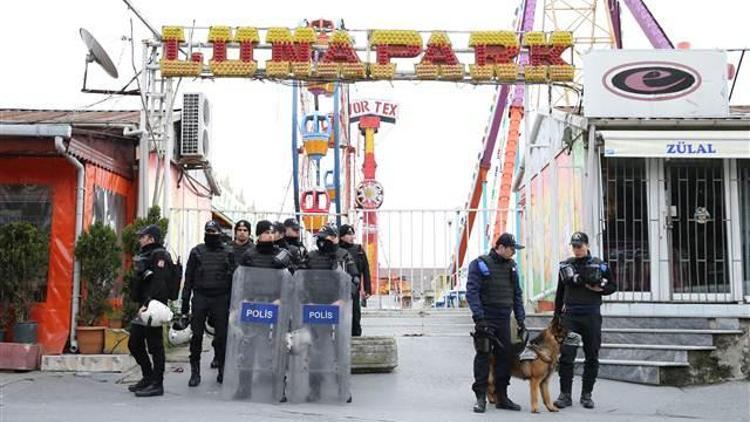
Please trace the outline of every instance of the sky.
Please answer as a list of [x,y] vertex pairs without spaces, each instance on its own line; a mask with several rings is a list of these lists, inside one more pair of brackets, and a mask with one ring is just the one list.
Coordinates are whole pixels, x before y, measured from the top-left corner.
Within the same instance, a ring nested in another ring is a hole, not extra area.
[[[104,96],[80,93],[86,50],[78,34],[80,26],[90,31],[110,54],[121,75],[114,81],[94,64],[89,67],[89,87],[117,90],[135,74],[131,60],[130,22],[132,18],[136,42],[150,35],[121,0],[96,0],[42,1],[28,0],[0,6],[0,34],[6,41],[0,75],[0,108],[67,109],[89,107],[96,109],[126,109],[138,107],[132,98],[113,98],[91,107]],[[494,93],[494,87],[429,82],[401,83],[357,83],[351,87],[350,98],[381,98],[400,103],[399,122],[380,131],[377,138],[378,179],[385,188],[385,209],[450,209],[462,207],[467,199]],[[153,25],[208,25],[279,26],[295,27],[302,18],[344,19],[348,28],[476,30],[511,29],[517,1],[463,1],[459,3],[433,3],[387,0],[364,2],[330,0],[325,2],[289,1],[282,3],[215,0],[210,2],[187,0],[133,1]],[[212,103],[213,127],[211,161],[220,177],[227,177],[260,210],[278,211],[286,197],[286,209],[292,207],[287,188],[290,179],[291,87],[248,80],[192,81],[182,81],[181,92],[205,92]],[[693,48],[750,48],[750,30],[747,25],[750,3],[744,0],[653,0],[646,2],[673,42],[689,41]],[[626,48],[649,48],[650,46],[623,3],[623,31]],[[750,104],[750,59],[748,57],[735,93],[733,104]],[[140,44],[135,42],[135,58],[140,61]],[[541,25],[541,6],[536,14],[537,30]],[[729,60],[737,62],[736,53]]]

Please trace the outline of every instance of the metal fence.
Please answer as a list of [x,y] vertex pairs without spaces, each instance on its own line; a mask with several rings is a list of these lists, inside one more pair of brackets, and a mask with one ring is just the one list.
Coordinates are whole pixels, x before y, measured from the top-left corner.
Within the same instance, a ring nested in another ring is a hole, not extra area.
[[[466,270],[470,261],[478,256],[487,252],[491,246],[492,226],[497,210],[493,209],[459,210],[425,210],[406,209],[402,210],[378,210],[373,213],[355,209],[339,216],[342,224],[349,224],[355,227],[357,243],[362,243],[363,236],[373,231],[370,214],[377,218],[377,266],[371,277],[373,295],[367,302],[368,308],[393,309],[451,308],[465,305]],[[196,235],[201,233],[206,217],[206,210],[192,209],[172,209],[170,216],[173,221],[180,221],[179,232],[173,236],[171,248],[183,257],[187,257],[191,248],[203,240]],[[221,210],[223,214],[233,221],[244,219],[255,225],[259,220],[282,221],[296,215],[288,212]],[[457,247],[462,226],[471,213],[477,215],[472,233],[466,232],[466,253],[462,265],[458,265]],[[303,231],[302,242],[311,250],[315,248],[314,238],[309,232]],[[324,218],[335,223],[337,215],[327,213]],[[515,212],[511,212],[509,223],[511,228]]]

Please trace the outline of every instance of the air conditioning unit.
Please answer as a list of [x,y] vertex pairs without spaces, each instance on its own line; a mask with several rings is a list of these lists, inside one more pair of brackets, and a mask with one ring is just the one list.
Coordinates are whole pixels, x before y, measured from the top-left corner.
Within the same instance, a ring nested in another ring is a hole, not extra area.
[[210,131],[210,104],[207,98],[201,93],[184,93],[181,123],[182,124],[181,131],[180,154],[184,158],[203,161],[208,159]]

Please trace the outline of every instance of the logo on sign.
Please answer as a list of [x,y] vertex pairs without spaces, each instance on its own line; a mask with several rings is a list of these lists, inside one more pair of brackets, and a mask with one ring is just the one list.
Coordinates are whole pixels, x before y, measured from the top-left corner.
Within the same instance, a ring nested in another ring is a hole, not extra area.
[[339,324],[339,307],[334,305],[303,305],[303,322],[309,324]]
[[240,318],[241,322],[247,323],[268,324],[275,324],[278,320],[278,305],[274,304],[263,303],[243,302],[242,305]]
[[605,88],[616,95],[631,99],[647,101],[663,101],[683,97],[693,92],[701,86],[702,79],[698,71],[679,63],[655,61],[651,62],[635,62],[617,66],[605,72],[602,81]]
[[687,143],[683,141],[675,143],[670,143],[666,145],[666,154],[671,155],[698,155],[715,154],[718,152],[714,149],[714,145],[710,143]]

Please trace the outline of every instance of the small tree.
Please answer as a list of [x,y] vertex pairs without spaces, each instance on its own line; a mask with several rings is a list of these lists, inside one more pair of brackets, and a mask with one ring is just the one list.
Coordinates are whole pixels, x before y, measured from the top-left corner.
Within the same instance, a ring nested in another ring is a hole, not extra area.
[[[166,237],[168,226],[168,219],[161,217],[161,210],[157,205],[149,209],[149,210],[146,218],[138,218],[129,225],[124,228],[122,232],[122,242],[124,251],[128,258],[131,258],[138,253],[140,246],[139,247],[137,232],[142,228],[154,224],[159,227],[164,237]],[[126,297],[124,298],[123,315],[123,321],[131,321],[137,313],[138,307],[130,298],[130,291],[137,275],[130,265],[124,275],[124,286],[123,293]]]
[[0,226],[0,285],[4,318],[8,316],[8,308],[11,306],[18,322],[28,322],[30,313],[39,279],[47,267],[46,263],[48,243],[45,237],[33,224],[23,221],[17,221]]
[[75,250],[76,256],[80,261],[82,278],[85,282],[85,290],[79,317],[79,321],[85,325],[90,326],[95,324],[96,320],[108,312],[110,307],[108,299],[118,275],[118,271],[121,265],[121,249],[117,243],[117,236],[114,230],[101,222],[97,222],[79,237]]

